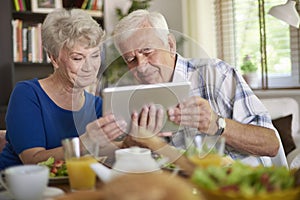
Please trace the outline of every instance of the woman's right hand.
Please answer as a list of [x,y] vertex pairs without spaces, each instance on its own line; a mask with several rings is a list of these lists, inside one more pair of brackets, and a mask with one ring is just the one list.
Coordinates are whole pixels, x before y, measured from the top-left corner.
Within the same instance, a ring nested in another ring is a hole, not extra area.
[[106,143],[112,141],[123,134],[126,129],[127,123],[123,120],[116,120],[113,114],[108,114],[88,124],[86,128],[87,137],[94,141],[98,141],[96,142],[101,146],[105,146]]

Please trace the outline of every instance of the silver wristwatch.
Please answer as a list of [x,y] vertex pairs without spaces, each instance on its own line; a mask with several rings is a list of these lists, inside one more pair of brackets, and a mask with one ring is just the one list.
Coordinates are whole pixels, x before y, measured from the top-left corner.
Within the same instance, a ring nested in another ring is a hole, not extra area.
[[226,126],[226,123],[225,118],[219,115],[218,116],[217,121],[216,121],[218,128],[218,129],[215,135],[222,135],[222,133],[223,133]]

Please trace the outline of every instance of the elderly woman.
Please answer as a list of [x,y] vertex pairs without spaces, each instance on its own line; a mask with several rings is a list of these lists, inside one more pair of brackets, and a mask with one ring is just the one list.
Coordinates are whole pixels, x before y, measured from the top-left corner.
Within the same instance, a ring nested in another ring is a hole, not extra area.
[[11,95],[6,116],[7,134],[6,138],[8,142],[0,156],[0,169],[15,165],[24,164],[34,164],[46,160],[51,156],[57,159],[64,159],[64,154],[61,145],[61,140],[65,138],[80,136],[87,144],[91,144],[91,137],[97,136],[97,140],[108,143],[122,134],[122,126],[125,125],[123,121],[115,121],[114,116],[110,114],[102,116],[102,99],[87,92],[85,88],[93,83],[97,78],[97,74],[101,63],[100,48],[104,33],[99,24],[83,11],[79,9],[68,10],[61,9],[48,14],[42,25],[42,42],[54,68],[54,72],[49,77],[40,80],[36,79],[28,80],[17,83]]

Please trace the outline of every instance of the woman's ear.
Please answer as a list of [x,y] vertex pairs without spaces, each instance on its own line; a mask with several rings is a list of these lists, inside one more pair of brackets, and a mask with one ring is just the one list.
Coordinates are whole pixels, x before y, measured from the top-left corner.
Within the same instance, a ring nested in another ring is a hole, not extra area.
[[176,52],[176,40],[173,34],[171,33],[169,33],[168,36],[168,43],[170,48],[170,52],[174,54],[175,56]]
[[48,55],[52,64],[55,69],[58,69],[59,67],[58,63],[57,62],[57,58],[54,58],[54,56],[49,54]]

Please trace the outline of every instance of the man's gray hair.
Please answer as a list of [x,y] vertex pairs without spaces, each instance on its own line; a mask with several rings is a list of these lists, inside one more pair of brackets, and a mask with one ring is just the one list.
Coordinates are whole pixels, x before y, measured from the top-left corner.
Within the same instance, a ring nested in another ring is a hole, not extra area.
[[164,16],[161,14],[157,12],[148,12],[150,11],[140,9],[132,12],[128,15],[122,19],[120,21],[115,27],[112,35],[113,37],[116,48],[119,49],[119,45],[122,41],[126,41],[136,30],[143,28],[142,25],[144,22],[148,22],[151,26],[152,27],[145,27],[148,28],[154,28],[157,35],[163,42],[166,46],[168,43],[168,36],[170,32],[169,31],[168,25]]

